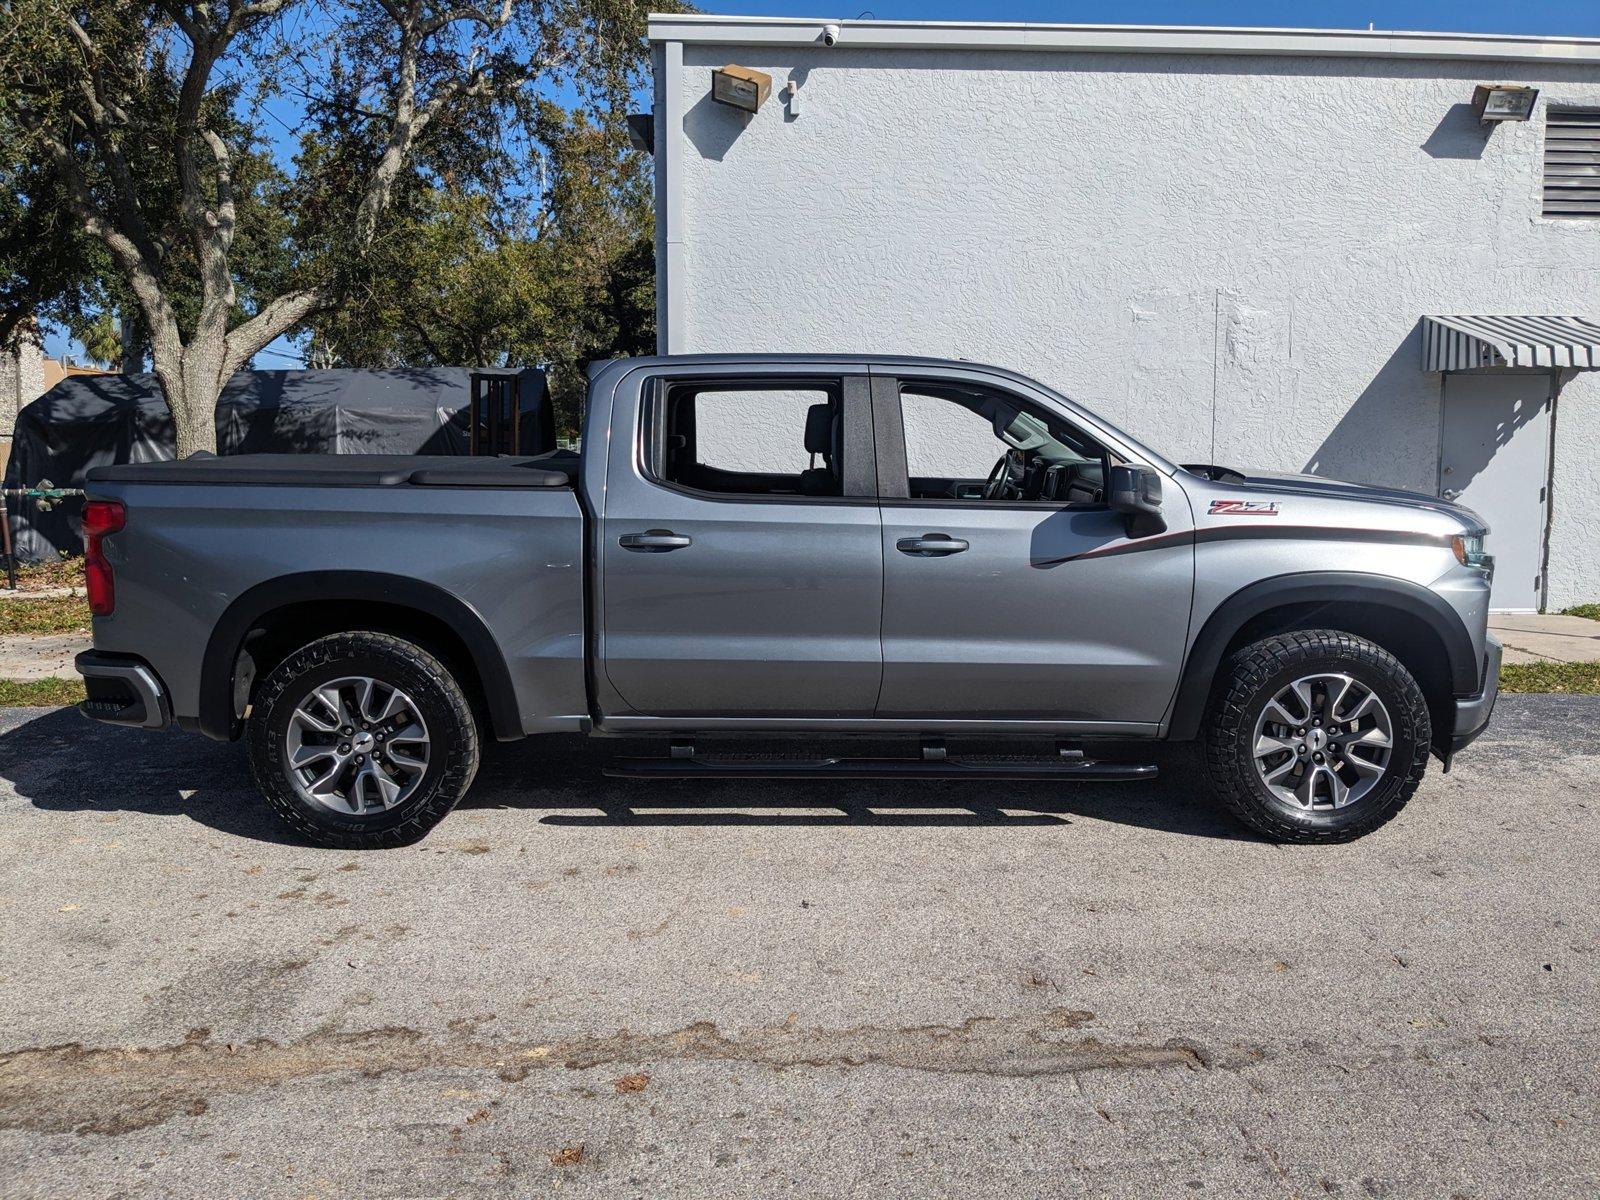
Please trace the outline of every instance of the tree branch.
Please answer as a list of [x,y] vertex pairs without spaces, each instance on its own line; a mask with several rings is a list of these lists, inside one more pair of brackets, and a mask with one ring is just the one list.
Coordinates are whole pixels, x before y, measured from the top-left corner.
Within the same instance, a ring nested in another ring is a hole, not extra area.
[[424,324],[409,316],[404,320],[436,364],[445,365],[446,357],[441,353]]
[[83,175],[64,140],[46,133],[43,142],[66,188],[69,206],[87,233],[100,239],[118,262],[143,310],[152,336],[178,337],[176,319],[160,280],[158,267],[135,240],[109,220],[95,203]]
[[267,304],[253,316],[231,331],[226,337],[222,373],[224,379],[242,367],[248,360],[278,337],[289,331],[326,303],[326,297],[320,289],[309,288],[279,296]]
[[179,207],[200,269],[202,288],[202,322],[232,308],[234,293],[225,253],[219,243],[217,215],[206,206],[194,152],[200,133],[200,114],[212,66],[227,46],[225,33],[195,24],[198,36],[191,36],[191,54],[180,88],[176,111],[174,148],[180,186]]
[[471,5],[445,10],[416,28],[419,37],[430,36],[456,22],[470,21],[483,27],[486,32],[494,32],[505,27],[510,21],[513,11],[513,0],[502,0],[499,12],[491,14],[487,9]]
[[212,152],[216,165],[216,184],[217,196],[216,229],[222,252],[225,256],[232,248],[236,227],[236,210],[232,179],[232,164],[231,153],[222,138],[210,129],[202,129],[201,135]]
[[118,220],[122,227],[139,246],[141,253],[152,261],[158,258],[145,221],[127,161],[111,132],[112,125],[121,123],[125,118],[116,104],[107,100],[96,49],[86,30],[74,19],[67,17],[65,24],[78,46],[84,73],[75,81],[87,107],[87,120],[79,119],[105,164],[116,199]]

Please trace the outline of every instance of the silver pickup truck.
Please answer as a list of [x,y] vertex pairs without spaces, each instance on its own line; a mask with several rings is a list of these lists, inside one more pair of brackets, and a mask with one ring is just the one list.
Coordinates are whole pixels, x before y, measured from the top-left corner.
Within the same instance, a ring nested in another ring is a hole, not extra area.
[[[660,737],[660,756],[614,760],[612,773],[640,778],[957,777],[978,780],[1146,779],[1156,770],[1135,755],[1084,752],[1107,741],[1200,741],[1210,787],[1237,817],[1272,839],[1347,841],[1390,820],[1417,788],[1431,751],[1445,761],[1483,730],[1496,698],[1500,648],[1486,631],[1492,564],[1475,514],[1433,497],[1317,479],[1175,464],[1039,382],[975,363],[889,357],[713,356],[610,361],[592,367],[581,452],[501,459],[252,455],[99,468],[90,474],[84,520],[95,648],[79,657],[88,716],[121,725],[182,728],[245,743],[264,797],[305,838],[342,847],[388,847],[419,839],[464,796],[478,768],[481,742],[559,732]],[[751,734],[794,753],[707,753],[711,741]],[[906,739],[902,756],[851,757],[851,736]],[[1024,740],[1033,754],[961,754],[960,745]]]

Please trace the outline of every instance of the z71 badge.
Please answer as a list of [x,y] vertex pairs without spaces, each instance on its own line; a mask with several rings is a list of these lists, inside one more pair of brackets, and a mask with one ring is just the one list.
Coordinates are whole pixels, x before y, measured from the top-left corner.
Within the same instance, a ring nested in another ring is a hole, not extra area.
[[1210,503],[1209,515],[1254,516],[1274,517],[1279,515],[1279,506],[1277,501],[1215,500]]

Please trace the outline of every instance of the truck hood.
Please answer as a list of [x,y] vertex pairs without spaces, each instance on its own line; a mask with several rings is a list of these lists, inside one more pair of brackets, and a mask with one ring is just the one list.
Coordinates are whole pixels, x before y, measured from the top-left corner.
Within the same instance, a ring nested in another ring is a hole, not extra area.
[[[1486,528],[1486,524],[1478,513],[1460,504],[1424,493],[1392,488],[1359,484],[1313,475],[1232,469],[1236,475],[1243,476],[1243,487],[1255,491],[1265,491],[1285,495],[1299,495],[1341,500],[1365,501],[1418,509],[1449,516],[1473,527]],[[1219,487],[1231,486],[1227,480],[1215,480]]]

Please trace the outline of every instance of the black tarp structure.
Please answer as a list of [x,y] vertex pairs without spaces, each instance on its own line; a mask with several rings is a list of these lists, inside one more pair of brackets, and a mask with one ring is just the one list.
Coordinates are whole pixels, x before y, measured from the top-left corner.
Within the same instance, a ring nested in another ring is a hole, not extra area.
[[[511,371],[450,367],[396,370],[243,371],[236,374],[225,387],[217,409],[218,450],[222,454],[260,453],[468,455],[474,375],[513,376],[526,429],[546,429],[549,420],[525,419],[549,410],[543,370]],[[95,466],[168,460],[175,456],[171,415],[154,374],[70,376],[19,412],[4,486],[8,488],[37,487],[44,479],[59,487],[82,488],[87,471]],[[15,553],[21,561],[35,561],[82,549],[76,500],[44,513],[33,503],[12,499],[9,504]],[[554,447],[525,445],[520,453],[540,453]]]

